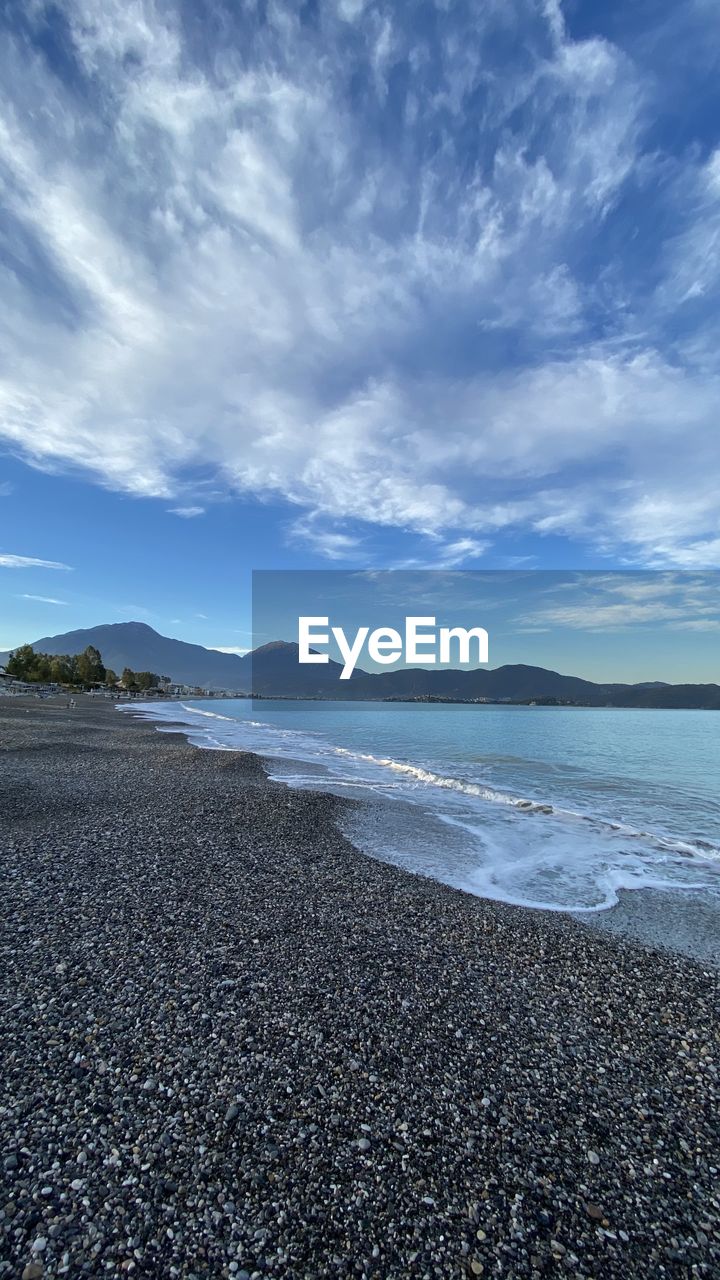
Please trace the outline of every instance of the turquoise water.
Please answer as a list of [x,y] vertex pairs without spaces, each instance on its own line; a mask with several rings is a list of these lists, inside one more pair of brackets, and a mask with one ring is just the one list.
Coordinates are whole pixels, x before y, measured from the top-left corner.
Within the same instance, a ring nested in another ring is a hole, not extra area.
[[275,701],[230,699],[129,707],[151,718],[185,722],[191,741],[215,749],[248,749],[272,760],[271,773],[292,785],[319,788],[374,802],[342,818],[345,831],[365,852],[472,892],[510,902],[562,910],[596,911],[615,904],[619,889],[668,888],[720,897],[720,713],[698,711]]

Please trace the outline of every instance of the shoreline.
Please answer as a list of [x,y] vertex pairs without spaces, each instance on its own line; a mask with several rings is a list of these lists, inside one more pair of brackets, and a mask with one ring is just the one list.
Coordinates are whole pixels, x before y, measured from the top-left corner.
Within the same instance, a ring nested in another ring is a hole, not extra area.
[[258,756],[195,749],[179,732],[158,734],[154,725],[81,697],[73,711],[49,702],[0,702],[0,835],[5,868],[8,990],[2,1001],[10,1107],[0,1118],[5,1190],[0,1276],[34,1275],[371,1277],[497,1275],[710,1276],[720,1263],[720,1215],[713,1183],[717,1163],[716,972],[685,957],[624,942],[564,916],[480,899],[360,854],[333,823],[340,800],[268,780]]
[[[561,915],[608,935],[660,950],[672,952],[720,969],[720,897],[712,896],[702,897],[703,890],[660,888],[644,886],[635,889],[619,888],[617,903],[594,910],[553,909],[529,903],[506,903],[527,911]],[[216,749],[191,740],[204,730],[185,719],[175,721],[163,714],[153,715],[155,708],[152,703],[139,703],[136,707],[123,703],[120,708],[143,722],[170,729],[176,726],[190,744],[201,749]],[[297,766],[304,771],[307,767],[305,761],[262,756],[262,752],[254,752],[268,776],[292,789],[279,766]],[[361,831],[355,830],[344,833],[359,854],[392,865],[399,864],[362,848]],[[331,775],[326,779],[318,771],[317,788],[318,794],[335,796],[341,806],[345,798],[334,787]],[[449,885],[461,892],[502,904],[505,899],[482,895],[466,888]],[[361,799],[352,802],[368,809],[382,807],[380,801]],[[448,886],[448,881],[435,881]]]

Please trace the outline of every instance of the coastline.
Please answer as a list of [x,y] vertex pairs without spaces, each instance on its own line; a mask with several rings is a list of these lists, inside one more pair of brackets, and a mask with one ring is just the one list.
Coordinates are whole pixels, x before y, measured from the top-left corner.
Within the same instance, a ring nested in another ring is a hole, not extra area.
[[31,1275],[363,1276],[566,1275],[617,1277],[711,1275],[720,1262],[720,1218],[713,1183],[720,1153],[712,1119],[719,1100],[713,1023],[719,975],[686,957],[625,942],[568,917],[479,899],[364,856],[339,833],[334,820],[342,800],[269,781],[257,756],[205,751],[105,704],[79,697],[77,707],[10,699],[0,703],[1,839],[9,891],[5,896],[10,982],[3,1004],[11,1103],[0,1122],[6,1187],[0,1276]]
[[[720,969],[720,896],[700,890],[653,886],[651,882],[634,888],[619,887],[615,903],[592,910],[566,910],[564,914],[575,919],[585,926],[657,949],[673,951]],[[391,830],[385,830],[382,840],[378,841],[376,821],[381,814],[395,816],[393,804],[388,808],[378,796],[359,798],[359,807],[353,807],[351,823],[340,821],[340,830],[359,851],[369,857],[403,866],[403,861],[387,855],[394,836]],[[346,793],[335,785],[335,778],[321,766],[313,770],[305,758],[266,756],[260,746],[254,751],[271,779],[291,785],[296,774],[303,775],[303,787],[341,797]],[[197,719],[180,713],[175,721],[165,708],[142,703],[122,705],[121,709],[161,728],[176,726],[192,744],[202,747],[206,728],[197,724]],[[455,883],[456,888],[493,901],[513,901],[467,884]],[[520,901],[514,904],[542,912],[560,909]],[[207,727],[209,738],[205,745],[216,749],[222,742],[215,739],[214,731]],[[438,875],[432,877],[452,886],[453,881]],[[248,750],[230,741],[232,750]],[[308,776],[309,772],[317,774],[317,782]],[[191,709],[183,704],[182,712]],[[442,840],[442,827],[437,836]],[[428,874],[419,869],[416,874]]]
[[584,926],[631,942],[639,943],[655,950],[673,952],[720,969],[720,902],[701,900],[699,891],[662,890],[645,887],[639,890],[620,889],[617,903],[608,909],[576,917]]

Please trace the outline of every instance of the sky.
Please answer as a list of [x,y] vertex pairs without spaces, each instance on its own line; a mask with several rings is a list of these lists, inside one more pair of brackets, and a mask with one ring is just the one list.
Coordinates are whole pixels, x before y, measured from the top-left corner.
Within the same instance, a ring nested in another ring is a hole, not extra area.
[[[323,638],[311,647],[337,661],[346,661],[332,628],[342,629],[346,652],[358,641],[357,667],[371,672],[427,664],[407,658],[407,618],[424,618],[417,631],[435,639],[417,650],[422,654],[434,654],[436,670],[441,664],[438,636],[441,628],[485,629],[487,636],[489,669],[520,662],[596,681],[694,683],[720,683],[720,571],[537,570],[412,570],[263,570],[253,573],[253,647],[278,638],[293,642],[301,641],[300,618],[317,619],[309,626],[311,636]],[[357,639],[362,628],[396,631],[404,645],[395,663],[382,666],[370,657],[367,633]],[[457,642],[452,640],[449,666],[478,666],[478,641],[471,642],[469,663],[460,663]]]
[[699,571],[720,566],[720,36],[712,0],[616,2],[612,0],[413,0],[403,5],[364,0],[61,0],[30,0],[0,13],[0,649],[76,627],[135,618],[184,639],[233,650],[249,644],[252,569],[563,569]]

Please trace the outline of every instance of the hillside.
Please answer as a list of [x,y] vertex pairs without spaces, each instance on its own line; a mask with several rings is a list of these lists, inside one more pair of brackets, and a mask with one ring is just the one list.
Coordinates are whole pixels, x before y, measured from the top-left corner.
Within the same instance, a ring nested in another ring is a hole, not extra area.
[[416,698],[512,700],[518,702],[548,699],[598,706],[720,709],[720,687],[716,684],[667,685],[660,682],[641,682],[633,685],[597,683],[526,664],[506,665],[495,669],[441,670],[419,668],[371,673],[356,668],[350,681],[339,681],[340,664],[299,665],[297,644],[280,641],[268,643],[243,656],[223,653],[161,635],[145,623],[124,621],[37,639],[31,646],[37,651],[52,654],[78,653],[91,644],[100,650],[105,664],[120,674],[126,665],[134,670],[151,670],[179,684],[268,696],[315,697],[349,700],[411,699]]
[[120,674],[126,666],[134,670],[151,670],[160,675],[168,675],[175,683],[246,690],[250,688],[250,664],[239,656],[223,654],[161,635],[142,622],[125,622],[104,625],[41,638],[31,643],[34,651],[52,654],[79,653],[91,644],[101,652],[104,664]]
[[[251,692],[254,674],[256,692],[287,692],[311,696],[321,693],[327,685],[336,683],[341,667],[336,663],[300,667],[297,660],[298,646],[279,641],[267,644],[244,656],[224,653],[161,635],[147,624],[135,621],[102,625],[41,638],[31,643],[33,650],[53,655],[80,653],[90,644],[100,650],[105,666],[120,674],[125,667],[169,676],[174,683],[235,692]],[[0,664],[8,657],[7,652],[0,654]]]

